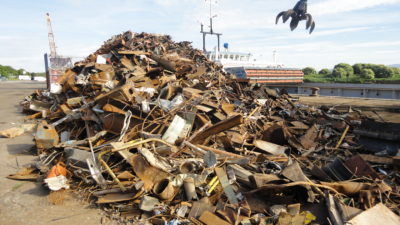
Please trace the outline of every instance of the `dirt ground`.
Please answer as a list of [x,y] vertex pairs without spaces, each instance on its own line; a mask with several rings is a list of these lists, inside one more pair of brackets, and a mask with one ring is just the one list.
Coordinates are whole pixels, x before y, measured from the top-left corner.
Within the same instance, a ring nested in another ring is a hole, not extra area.
[[349,109],[349,105],[353,109],[360,110],[364,114],[377,120],[378,121],[383,121],[387,122],[400,123],[400,100],[388,100],[370,99],[348,98],[330,97],[326,97],[318,96],[320,97],[300,96],[295,96],[299,98],[299,102],[303,104],[312,105],[320,105],[335,106],[336,109],[344,111]]
[[[63,205],[53,205],[49,203],[47,199],[48,191],[40,184],[34,182],[10,180],[5,177],[8,175],[14,173],[22,166],[33,162],[34,157],[31,149],[33,146],[33,138],[31,134],[27,134],[11,139],[0,138],[0,225],[43,225],[57,224],[64,225],[81,224],[90,225],[101,224],[101,219],[100,210],[91,208],[83,201],[68,196]],[[4,81],[0,81],[0,130],[16,126],[22,122],[24,116],[18,106],[19,101],[25,96],[40,88],[45,88],[45,83],[34,82]]]
[[[33,162],[35,157],[32,152],[33,142],[33,138],[31,134],[26,134],[13,139],[8,139],[0,138],[0,225],[26,225],[57,224],[64,225],[79,224],[92,225],[101,223],[101,217],[100,210],[89,207],[87,203],[72,197],[68,197],[63,205],[53,205],[49,203],[47,199],[48,191],[40,184],[34,182],[24,181],[18,181],[7,179],[6,176],[16,172],[19,167]],[[16,126],[21,123],[24,117],[18,105],[19,101],[37,89],[44,88],[46,84],[37,82],[7,82],[0,82],[0,130]],[[304,104],[319,105],[323,104],[330,105],[336,105],[340,108],[345,109],[350,105],[354,108],[358,108],[378,119],[377,114],[387,121],[400,122],[400,101],[365,100],[359,99],[349,99],[325,97],[300,97],[299,101]],[[377,113],[372,112],[370,108]],[[367,106],[370,107],[369,112]]]

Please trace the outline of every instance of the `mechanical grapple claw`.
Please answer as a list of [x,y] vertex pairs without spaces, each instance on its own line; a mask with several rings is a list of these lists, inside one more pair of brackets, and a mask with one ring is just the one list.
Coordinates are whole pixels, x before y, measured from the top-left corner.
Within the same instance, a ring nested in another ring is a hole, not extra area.
[[284,24],[291,17],[292,19],[290,23],[290,27],[292,31],[297,28],[298,25],[301,20],[306,20],[306,30],[310,29],[309,33],[311,34],[313,31],[315,27],[315,23],[311,15],[312,14],[307,13],[307,0],[299,0],[296,4],[294,8],[289,10],[280,12],[277,16],[276,19],[276,25],[279,21],[280,17],[282,17]]

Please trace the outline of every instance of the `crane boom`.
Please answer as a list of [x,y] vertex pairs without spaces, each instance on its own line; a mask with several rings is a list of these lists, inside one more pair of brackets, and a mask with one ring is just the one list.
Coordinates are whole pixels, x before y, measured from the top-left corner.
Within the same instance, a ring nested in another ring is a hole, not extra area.
[[47,88],[50,89],[51,85],[51,84],[56,83],[61,79],[61,77],[65,70],[72,67],[72,62],[71,57],[64,57],[57,54],[56,46],[52,27],[51,20],[49,13],[46,13],[45,17],[46,19],[48,30],[48,37],[49,41],[50,53],[48,56],[47,52],[44,57],[45,59],[45,65],[47,80]]
[[46,18],[48,29],[48,35],[50,51],[50,57],[52,58],[56,58],[57,56],[56,50],[56,46],[54,36],[52,27],[51,23],[51,19],[49,13],[46,13]]

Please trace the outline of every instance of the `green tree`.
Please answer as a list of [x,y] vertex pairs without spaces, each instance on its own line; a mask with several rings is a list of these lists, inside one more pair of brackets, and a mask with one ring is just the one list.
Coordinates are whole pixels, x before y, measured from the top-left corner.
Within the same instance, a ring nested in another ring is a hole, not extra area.
[[358,63],[356,64],[354,64],[353,67],[354,74],[358,74],[359,75],[361,74],[363,69],[367,67],[365,66],[368,64]]
[[307,67],[302,70],[305,76],[306,75],[310,75],[317,74],[316,70],[312,67]]
[[395,72],[393,68],[385,66],[386,65],[374,65],[374,68],[372,68],[374,71],[376,79],[377,78],[389,78],[394,76],[395,74]]
[[355,74],[362,74],[362,70],[365,69],[369,69],[373,70],[374,73],[376,78],[388,78],[392,77],[396,75],[396,69],[384,65],[372,64],[368,64],[358,63],[353,65],[353,69]]
[[394,75],[396,76],[400,76],[400,68],[393,68],[394,70]]
[[345,77],[349,78],[348,77],[353,75],[354,73],[353,67],[349,64],[345,63],[340,63],[336,65],[335,64],[334,70],[337,69],[342,68],[345,72],[345,74],[346,72]]
[[16,71],[10,66],[4,66],[0,65],[0,75],[7,77],[9,77],[15,75]]
[[10,66],[2,65],[0,65],[0,75],[3,76],[7,77],[21,75],[23,71],[24,71],[26,70],[22,69],[17,70]]
[[18,75],[23,75],[23,72],[26,70],[22,69],[20,69],[16,71]]
[[360,72],[362,73],[360,74],[362,78],[369,79],[373,79],[375,78],[375,74],[373,70],[371,69],[366,69],[368,68],[364,69]]
[[323,70],[322,68],[319,72],[320,75],[326,75],[324,76],[331,74],[331,71],[329,69],[325,68]]
[[338,78],[343,78],[348,77],[348,73],[344,68],[340,67],[336,68],[335,68],[332,73],[332,76]]

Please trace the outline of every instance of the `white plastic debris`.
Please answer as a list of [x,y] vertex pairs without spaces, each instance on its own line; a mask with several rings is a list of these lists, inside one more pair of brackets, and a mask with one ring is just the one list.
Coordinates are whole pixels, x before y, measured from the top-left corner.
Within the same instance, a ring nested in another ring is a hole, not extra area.
[[97,64],[106,64],[107,60],[106,62],[106,57],[103,55],[98,55],[96,61]]
[[55,191],[57,191],[63,188],[65,189],[69,189],[70,188],[68,182],[67,178],[65,176],[61,175],[59,176],[53,177],[45,179],[44,182],[46,183],[50,190]]
[[51,83],[50,88],[50,92],[53,94],[60,94],[62,91],[62,86],[60,84],[56,83]]

